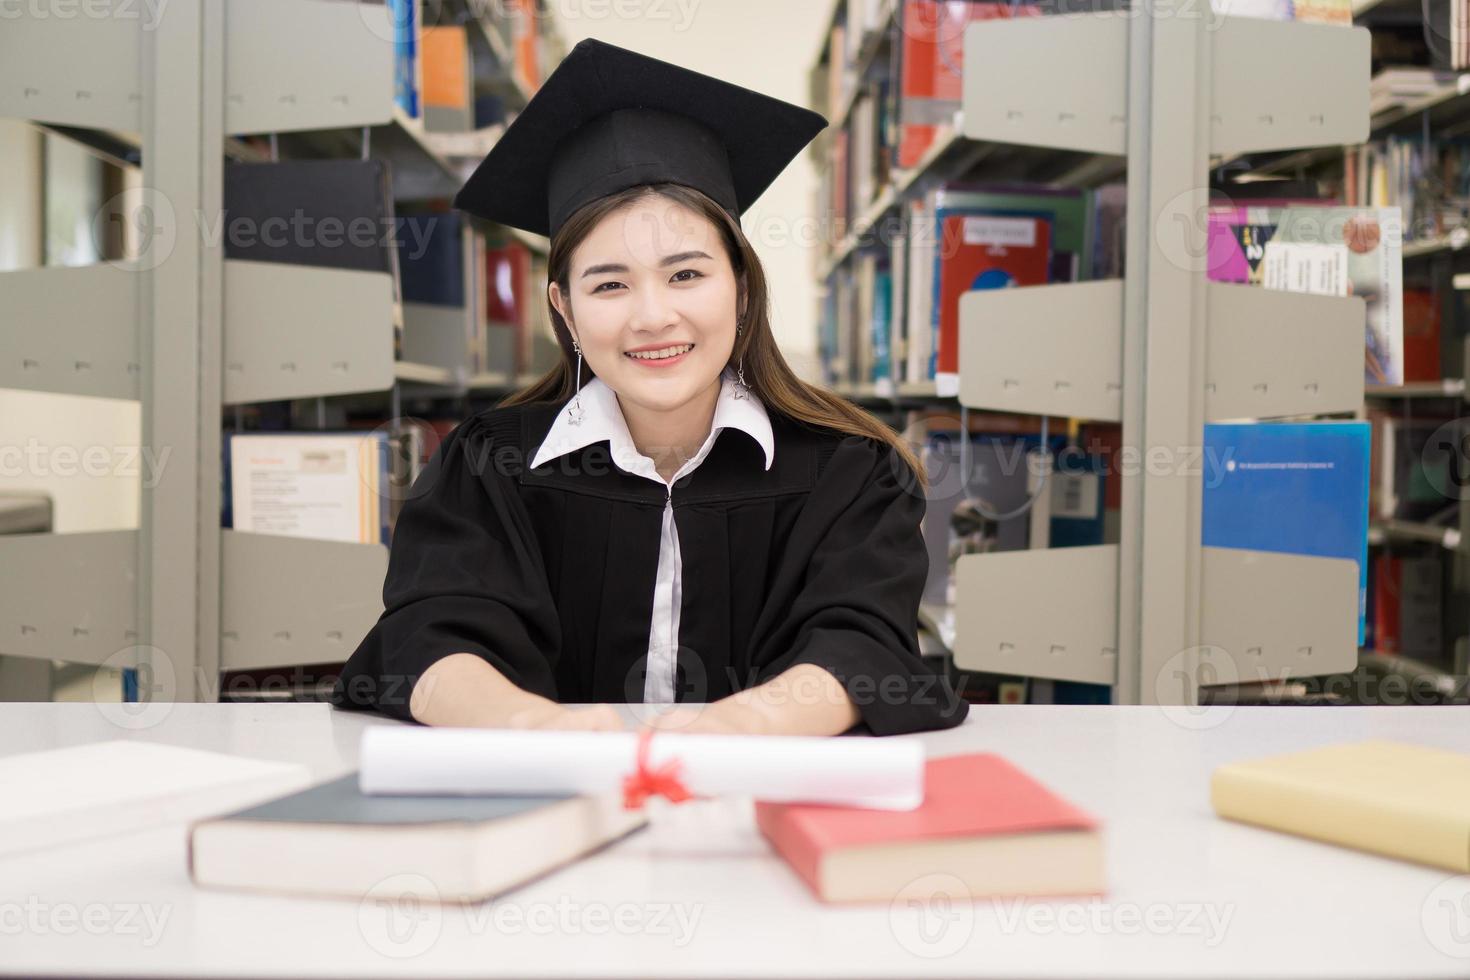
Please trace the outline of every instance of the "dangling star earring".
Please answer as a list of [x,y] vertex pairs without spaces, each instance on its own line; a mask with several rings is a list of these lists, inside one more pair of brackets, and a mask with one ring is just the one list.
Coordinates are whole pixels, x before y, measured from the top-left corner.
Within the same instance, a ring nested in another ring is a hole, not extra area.
[[[738,363],[737,376],[738,381],[734,391],[733,397],[737,400],[742,400],[746,398],[750,388],[744,377],[743,370],[743,352]],[[743,317],[737,319],[737,340],[742,333]]]
[[574,339],[573,344],[578,358],[577,365],[577,388],[573,403],[569,408],[567,416],[570,425],[580,425],[584,417],[584,412],[580,404],[580,371],[582,360],[582,354],[578,342]]

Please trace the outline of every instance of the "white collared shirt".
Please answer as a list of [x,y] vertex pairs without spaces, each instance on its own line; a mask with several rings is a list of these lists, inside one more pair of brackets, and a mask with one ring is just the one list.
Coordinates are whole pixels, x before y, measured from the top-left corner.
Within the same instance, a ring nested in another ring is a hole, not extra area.
[[567,409],[572,401],[563,406],[530,463],[533,469],[552,459],[602,441],[608,441],[614,464],[629,474],[648,478],[665,486],[666,492],[645,677],[644,702],[673,702],[682,592],[682,561],[671,501],[672,484],[701,465],[723,428],[738,428],[753,437],[763,450],[766,470],[770,470],[774,456],[774,435],[765,408],[752,391],[741,400],[734,397],[737,383],[733,369],[725,368],[709,435],[696,453],[667,482],[658,474],[653,460],[640,453],[633,442],[615,392],[596,376],[579,390],[583,416],[581,425],[571,425]]

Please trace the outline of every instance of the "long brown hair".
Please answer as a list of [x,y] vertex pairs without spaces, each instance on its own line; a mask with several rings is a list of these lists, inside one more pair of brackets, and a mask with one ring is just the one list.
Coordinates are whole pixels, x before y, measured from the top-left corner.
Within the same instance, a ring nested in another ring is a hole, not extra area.
[[[767,284],[760,260],[735,219],[705,194],[683,185],[668,183],[633,187],[601,198],[583,207],[562,224],[550,245],[547,286],[556,281],[564,294],[569,294],[571,254],[604,217],[650,194],[661,195],[707,218],[718,228],[738,280],[744,274],[747,298],[744,325],[730,356],[732,367],[743,357],[746,379],[767,410],[807,425],[872,439],[893,447],[921,489],[927,489],[926,475],[911,447],[890,428],[874,416],[833,393],[799,379],[785,361],[771,333]],[[503,407],[539,402],[567,402],[576,392],[576,359],[567,325],[546,295],[554,332],[563,356],[555,366],[537,380],[497,403]],[[583,370],[590,378],[591,368],[584,363]]]

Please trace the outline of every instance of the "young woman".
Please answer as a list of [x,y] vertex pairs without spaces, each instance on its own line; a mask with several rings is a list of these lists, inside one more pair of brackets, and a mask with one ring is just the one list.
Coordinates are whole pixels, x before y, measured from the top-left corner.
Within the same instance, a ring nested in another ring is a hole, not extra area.
[[333,702],[434,725],[592,729],[623,727],[610,702],[675,704],[645,718],[647,724],[689,732],[833,735],[853,730],[887,734],[956,726],[968,707],[918,655],[916,618],[928,562],[919,527],[925,506],[925,485],[913,453],[891,430],[843,400],[795,378],[773,341],[763,268],[740,228],[739,215],[826,123],[816,113],[624,49],[584,40],[568,55],[456,197],[456,208],[551,237],[547,299],[563,359],[534,385],[463,422],[446,438],[414,486],[396,524],[381,617],[345,666]]

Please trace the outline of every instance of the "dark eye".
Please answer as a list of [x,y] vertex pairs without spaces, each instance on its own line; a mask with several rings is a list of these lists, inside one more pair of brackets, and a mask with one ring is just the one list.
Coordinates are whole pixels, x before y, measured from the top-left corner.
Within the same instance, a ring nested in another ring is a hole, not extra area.
[[692,279],[679,279],[680,276],[684,276],[687,272],[692,278],[701,278],[702,274],[696,270],[692,269],[684,269],[676,273],[673,277],[675,281],[692,281]]
[[614,281],[609,281],[597,285],[591,292],[596,293],[604,291],[604,287],[612,286],[613,287],[620,286],[621,283]]

